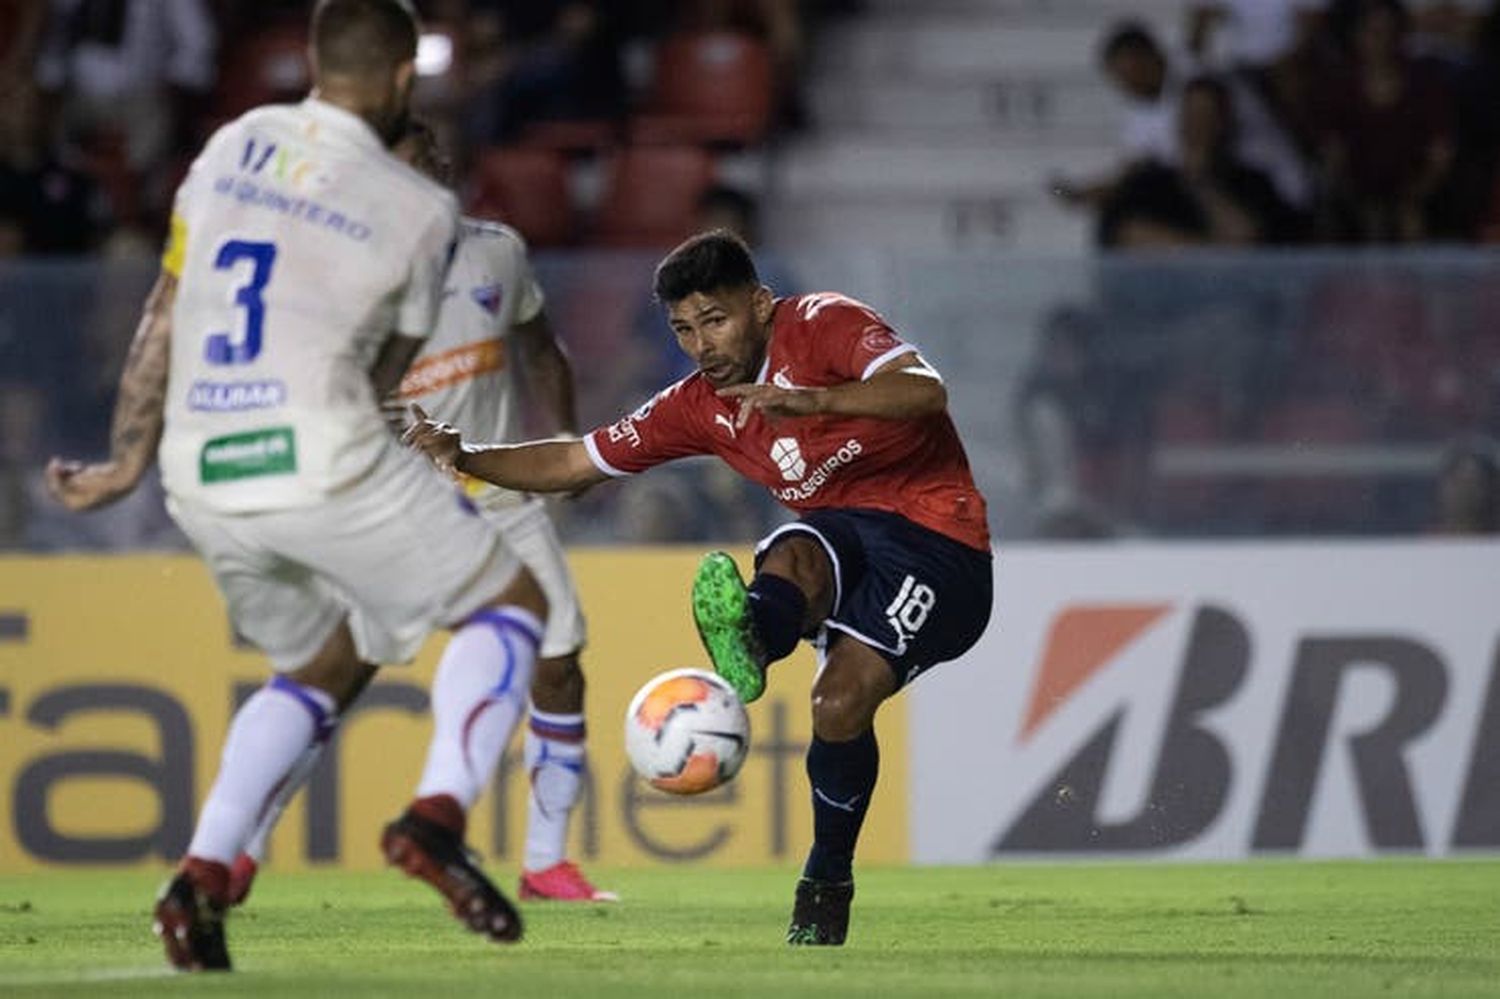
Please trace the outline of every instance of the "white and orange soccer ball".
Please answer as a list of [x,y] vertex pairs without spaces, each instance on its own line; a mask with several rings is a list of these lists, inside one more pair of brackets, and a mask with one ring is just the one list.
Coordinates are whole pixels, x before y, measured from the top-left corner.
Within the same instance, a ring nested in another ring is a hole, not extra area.
[[666,672],[651,679],[634,695],[625,718],[625,748],[634,770],[653,786],[668,792],[686,795],[704,793],[730,780],[743,764],[749,745],[749,719],[734,690],[718,675],[699,669],[686,668]]

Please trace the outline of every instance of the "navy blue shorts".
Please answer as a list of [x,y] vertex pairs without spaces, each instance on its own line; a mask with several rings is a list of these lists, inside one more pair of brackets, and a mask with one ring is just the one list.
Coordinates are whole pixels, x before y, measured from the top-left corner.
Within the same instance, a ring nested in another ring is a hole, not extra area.
[[993,603],[992,556],[892,513],[861,509],[828,509],[815,511],[770,533],[756,548],[756,566],[775,543],[791,534],[810,535],[820,543],[833,565],[835,584],[834,606],[825,626],[831,632],[843,632],[880,652],[890,665],[901,687],[933,666],[957,658],[975,644],[987,626]]

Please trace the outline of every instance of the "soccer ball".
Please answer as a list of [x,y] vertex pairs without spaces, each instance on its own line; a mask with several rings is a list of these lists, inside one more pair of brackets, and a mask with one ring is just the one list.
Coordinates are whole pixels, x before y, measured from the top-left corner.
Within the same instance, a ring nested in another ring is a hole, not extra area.
[[706,792],[730,780],[743,764],[749,744],[749,719],[734,690],[719,676],[703,670],[687,668],[659,674],[644,685],[632,699],[625,718],[625,748],[634,770],[654,787],[675,794],[690,795]]

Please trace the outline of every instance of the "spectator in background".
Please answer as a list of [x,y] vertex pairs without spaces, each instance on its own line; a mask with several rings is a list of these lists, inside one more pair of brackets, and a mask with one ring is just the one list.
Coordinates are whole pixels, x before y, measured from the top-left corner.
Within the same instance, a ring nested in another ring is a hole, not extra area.
[[[1412,54],[1448,62],[1461,62],[1471,49],[1486,14],[1492,7],[1492,0],[1405,0],[1405,6],[1411,16],[1409,46]],[[1359,18],[1363,0],[1324,0],[1331,32],[1340,37],[1348,37],[1353,22]]]
[[619,119],[625,111],[625,90],[620,51],[621,38],[609,6],[599,0],[472,0],[465,30],[469,83],[472,93],[465,132],[474,147],[516,141],[528,124],[542,122]]
[[1452,196],[1445,206],[1451,221],[1447,228],[1467,238],[1478,238],[1487,242],[1500,242],[1500,112],[1500,7],[1500,2],[1495,2],[1477,30],[1472,56],[1460,71],[1455,84],[1458,94],[1455,122],[1455,154],[1454,171],[1450,188]]
[[1144,25],[1130,22],[1118,26],[1109,33],[1101,49],[1101,60],[1106,73],[1127,103],[1120,136],[1122,152],[1129,162],[1152,158],[1162,162],[1173,162],[1177,154],[1175,123],[1183,75],[1174,69],[1164,49]]
[[62,142],[87,149],[116,134],[122,139],[125,163],[138,175],[148,173],[171,153],[187,149],[192,127],[215,78],[214,54],[216,42],[214,22],[202,0],[51,0],[48,22],[36,68],[37,83],[56,105]]
[[1437,482],[1437,497],[1438,516],[1435,528],[1438,533],[1458,535],[1487,535],[1500,533],[1500,449],[1495,442],[1486,438],[1471,438],[1455,442],[1446,451]]
[[1193,5],[1189,11],[1188,39],[1190,51],[1203,65],[1216,67],[1231,84],[1241,128],[1241,156],[1270,175],[1282,197],[1301,211],[1311,211],[1316,193],[1311,165],[1316,160],[1319,127],[1313,109],[1320,82],[1325,81],[1333,54],[1324,41],[1323,29],[1325,0],[1211,0]]
[[1351,23],[1351,68],[1332,90],[1323,153],[1323,165],[1330,189],[1329,213],[1324,220],[1324,234],[1364,242],[1418,242],[1431,235],[1433,199],[1445,181],[1453,161],[1452,94],[1434,67],[1410,57],[1403,47],[1412,21],[1400,0],[1362,0]]
[[[1106,73],[1127,102],[1120,135],[1122,166],[1112,177],[1079,183],[1054,180],[1053,191],[1065,200],[1097,207],[1109,199],[1117,184],[1135,167],[1148,161],[1170,166],[1180,162],[1182,151],[1178,112],[1185,83],[1192,78],[1192,60],[1172,58],[1145,27],[1132,21],[1111,28],[1101,48],[1101,59]],[[1310,208],[1314,191],[1303,154],[1248,77],[1237,74],[1224,77],[1225,93],[1229,96],[1237,126],[1232,140],[1238,158],[1269,176],[1282,199],[1302,209]]]
[[1195,57],[1207,63],[1215,63],[1228,69],[1246,65],[1259,66],[1275,63],[1297,47],[1319,18],[1328,0],[1199,0],[1188,7],[1188,47]]
[[37,96],[28,85],[11,92],[0,106],[0,256],[71,254],[82,254],[95,246],[103,222],[97,189],[88,176],[65,165],[53,155],[45,140]]
[[1297,239],[1300,227],[1295,213],[1281,198],[1266,175],[1242,162],[1236,151],[1236,131],[1232,99],[1226,86],[1212,77],[1198,77],[1183,90],[1178,121],[1180,148],[1177,166],[1154,160],[1133,168],[1116,186],[1104,204],[1099,225],[1099,243],[1109,248],[1150,249],[1212,244],[1237,245],[1284,243]]

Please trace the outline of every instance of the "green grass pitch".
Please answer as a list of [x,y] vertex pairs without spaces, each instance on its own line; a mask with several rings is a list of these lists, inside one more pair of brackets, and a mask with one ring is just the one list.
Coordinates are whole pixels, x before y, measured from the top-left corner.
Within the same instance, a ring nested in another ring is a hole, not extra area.
[[979,868],[891,868],[862,871],[849,945],[841,949],[790,949],[781,943],[795,877],[793,871],[641,870],[592,872],[626,898],[615,906],[528,904],[526,941],[510,948],[489,944],[461,930],[426,887],[388,872],[263,875],[248,906],[229,920],[229,942],[238,969],[230,976],[172,975],[148,929],[148,908],[158,878],[137,873],[69,873],[0,877],[0,996],[23,996],[436,996],[655,996],[940,995],[1210,997],[1500,996],[1500,860],[1337,863],[1264,862],[1228,865],[1008,865]]

